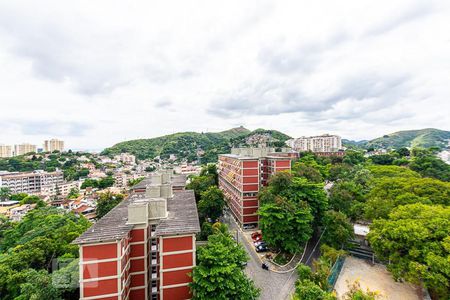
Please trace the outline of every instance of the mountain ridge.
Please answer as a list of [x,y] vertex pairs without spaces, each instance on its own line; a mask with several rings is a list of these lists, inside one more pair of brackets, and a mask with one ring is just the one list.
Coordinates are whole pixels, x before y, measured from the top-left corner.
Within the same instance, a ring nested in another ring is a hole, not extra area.
[[345,146],[352,146],[366,148],[400,148],[405,147],[412,148],[416,147],[425,148],[436,147],[441,149],[449,147],[450,135],[450,131],[448,131],[432,128],[423,128],[425,129],[409,130],[404,130],[395,132],[370,140],[355,141],[342,139]]
[[[126,152],[133,154],[139,159],[152,159],[159,156],[166,159],[174,154],[179,160],[185,159],[190,162],[198,160],[202,163],[217,161],[217,155],[223,153],[229,153],[231,147],[248,146],[252,146],[260,144],[264,144],[276,147],[283,147],[286,140],[290,139],[291,137],[277,130],[269,130],[260,128],[252,131],[242,126],[240,126],[223,131],[217,132],[182,132],[146,139],[138,139],[120,142],[103,150],[102,154],[109,155],[114,155]],[[432,128],[427,128],[423,129],[399,131],[385,135],[381,137],[370,140],[354,141],[343,139],[343,146],[353,148],[386,148],[419,147],[426,148],[433,147],[437,147],[441,149],[449,147],[450,135],[450,131],[446,131]]]
[[275,130],[257,129],[252,131],[242,126],[219,132],[182,132],[146,139],[138,139],[120,142],[103,150],[101,154],[108,155],[114,155],[126,152],[133,154],[139,159],[144,159],[153,158],[159,156],[166,159],[173,155],[191,161],[199,160],[203,163],[217,161],[217,155],[221,153],[228,153],[232,147],[239,146],[258,141],[266,141],[272,145],[279,147],[283,146],[285,141],[290,138],[288,135]]

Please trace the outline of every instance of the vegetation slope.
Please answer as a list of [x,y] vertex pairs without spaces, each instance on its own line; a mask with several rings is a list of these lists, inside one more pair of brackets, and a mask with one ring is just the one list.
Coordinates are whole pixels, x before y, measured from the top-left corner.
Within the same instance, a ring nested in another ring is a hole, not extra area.
[[259,137],[264,138],[277,147],[282,146],[286,140],[290,137],[278,131],[259,129],[251,131],[243,127],[238,127],[229,130],[215,133],[211,132],[207,133],[187,132],[177,133],[149,139],[141,139],[122,142],[104,150],[101,154],[108,155],[114,155],[125,152],[131,153],[135,155],[140,159],[144,159],[153,158],[159,156],[164,159],[169,158],[170,154],[176,155],[178,159],[186,159],[189,161],[193,161],[200,157],[202,163],[213,162],[217,161],[217,155],[221,153],[225,153],[229,152],[232,146],[238,146],[252,141],[251,137]]

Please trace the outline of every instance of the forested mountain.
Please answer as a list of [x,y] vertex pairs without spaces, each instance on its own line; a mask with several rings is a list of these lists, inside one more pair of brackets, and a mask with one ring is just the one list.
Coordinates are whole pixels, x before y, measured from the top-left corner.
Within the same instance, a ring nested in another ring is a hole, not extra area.
[[357,141],[343,140],[343,144],[348,147],[353,146],[367,148],[394,148],[396,149],[404,147],[409,147],[413,148],[415,147],[424,148],[437,147],[441,149],[446,147],[449,145],[450,135],[450,131],[438,130],[440,129],[426,128],[428,129],[402,131],[396,132],[368,141]]
[[188,132],[177,133],[154,138],[125,141],[104,150],[102,154],[109,155],[114,155],[122,152],[126,152],[134,154],[140,159],[153,158],[157,156],[161,156],[161,158],[167,158],[172,154],[176,155],[178,159],[186,159],[190,161],[201,159],[202,163],[217,161],[217,155],[221,153],[229,153],[231,146],[250,145],[260,143],[265,143],[277,147],[281,147],[290,137],[276,130],[271,130],[259,129],[251,131],[241,126],[225,131],[215,133],[211,132],[206,133]]

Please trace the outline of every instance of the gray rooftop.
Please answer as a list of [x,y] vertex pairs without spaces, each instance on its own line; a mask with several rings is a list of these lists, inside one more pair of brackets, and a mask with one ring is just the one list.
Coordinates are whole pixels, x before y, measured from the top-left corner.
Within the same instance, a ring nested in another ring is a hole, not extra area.
[[[167,200],[168,217],[160,221],[156,228],[156,234],[159,236],[167,235],[190,234],[200,232],[200,228],[194,192],[190,190],[185,191],[180,191],[174,194],[173,198]],[[132,196],[122,202],[102,218],[79,237],[72,242],[75,244],[83,244],[119,240],[126,236],[132,229],[134,225],[127,225],[128,213],[128,205],[138,199],[143,199],[146,197],[142,195],[140,196]]]
[[169,199],[167,202],[168,212],[168,216],[166,219],[162,219],[156,228],[156,236],[166,235],[194,233],[200,232],[200,227],[195,198],[194,191],[190,190],[186,190],[174,193],[173,199]]
[[[183,174],[181,175],[172,175],[171,180],[171,184],[175,187],[183,187],[186,185],[187,177],[187,176]],[[142,181],[138,183],[131,188],[132,190],[139,189],[144,189],[148,186],[152,184],[152,179],[153,178],[150,177],[146,178]]]
[[132,200],[129,198],[124,200],[120,203],[103,217],[94,224],[86,231],[83,234],[73,241],[74,244],[81,244],[98,242],[115,240],[119,240],[128,234],[128,233],[133,227],[133,225],[128,225],[126,224],[128,212],[128,205]]

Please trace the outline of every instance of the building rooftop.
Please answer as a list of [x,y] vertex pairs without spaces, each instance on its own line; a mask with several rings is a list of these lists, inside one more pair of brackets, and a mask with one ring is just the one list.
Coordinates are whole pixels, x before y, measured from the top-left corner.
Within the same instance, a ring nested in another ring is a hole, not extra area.
[[[171,179],[170,181],[173,187],[185,187],[186,185],[187,177],[184,173],[180,175],[172,175]],[[152,184],[152,177],[148,177],[143,180],[130,188],[133,190],[144,189],[148,186]]]
[[128,212],[128,206],[131,200],[129,197],[120,203],[103,217],[99,220],[80,236],[72,242],[75,244],[82,244],[109,241],[119,240],[125,236],[130,232],[133,227],[133,225],[126,224]]
[[[274,158],[283,160],[284,159],[289,160],[292,158],[286,155],[291,154],[287,152],[274,152],[272,153],[268,153],[267,155],[259,156],[261,157],[255,156],[244,155],[230,154],[219,154],[219,156],[229,157],[232,158],[242,160],[256,160],[262,158]],[[283,154],[285,155],[287,156],[283,156]]]
[[186,190],[175,193],[172,199],[168,199],[167,203],[168,215],[167,219],[162,219],[156,228],[156,236],[190,233],[196,233],[200,232],[200,227],[195,198],[194,191],[190,190]]
[[[200,232],[200,227],[197,210],[194,192],[190,190],[174,193],[174,197],[167,200],[168,217],[160,221],[156,228],[156,233],[158,236],[167,235],[189,234]],[[133,228],[133,224],[127,224],[128,216],[128,205],[132,203],[136,200],[141,200],[146,198],[143,196],[132,196],[123,201],[79,237],[72,242],[75,244],[83,244],[119,240],[126,236]]]

